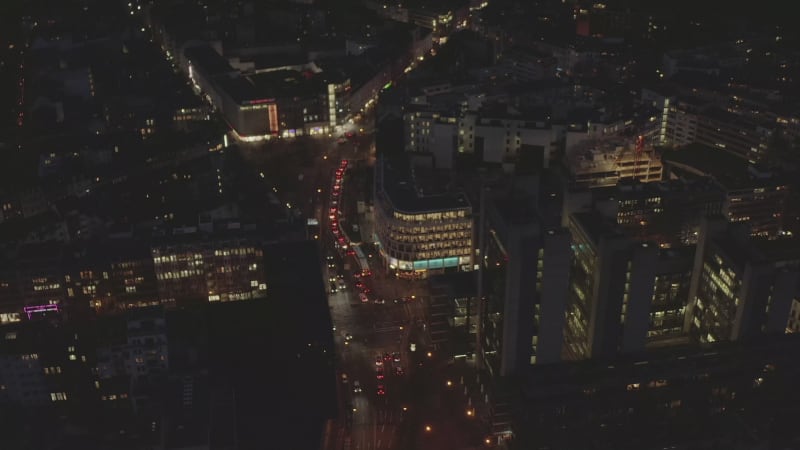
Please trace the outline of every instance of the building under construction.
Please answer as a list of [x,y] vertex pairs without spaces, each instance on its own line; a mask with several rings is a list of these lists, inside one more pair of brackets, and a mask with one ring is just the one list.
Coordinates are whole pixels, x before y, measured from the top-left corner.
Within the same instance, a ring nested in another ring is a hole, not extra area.
[[642,182],[653,182],[662,180],[662,166],[660,158],[652,146],[646,143],[644,138],[640,136],[633,139],[619,136],[613,136],[596,139],[588,139],[573,146],[567,153],[567,162],[572,181],[576,186],[593,187],[614,186],[621,179],[636,179]]

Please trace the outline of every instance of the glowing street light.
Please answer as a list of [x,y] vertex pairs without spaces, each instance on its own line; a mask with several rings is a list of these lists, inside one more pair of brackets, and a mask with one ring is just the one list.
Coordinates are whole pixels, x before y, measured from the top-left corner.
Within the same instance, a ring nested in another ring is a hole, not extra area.
[[446,382],[446,386],[448,387],[452,387],[453,384],[451,380],[447,380]]
[[432,431],[432,427],[430,425],[426,425],[425,427],[425,431],[427,432],[431,432]]

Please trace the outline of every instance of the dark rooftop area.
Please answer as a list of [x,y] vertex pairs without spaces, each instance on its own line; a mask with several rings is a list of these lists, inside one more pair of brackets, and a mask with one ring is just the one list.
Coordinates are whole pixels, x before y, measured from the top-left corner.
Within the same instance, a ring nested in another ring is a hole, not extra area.
[[209,45],[200,45],[187,48],[184,52],[187,59],[194,65],[209,76],[213,76],[221,74],[233,72],[234,70],[226,58],[221,55]]
[[784,179],[781,175],[770,172],[758,173],[758,168],[745,160],[723,150],[716,149],[699,144],[691,144],[676,150],[663,151],[662,160],[665,164],[672,163],[680,168],[686,168],[693,176],[708,176],[717,181],[723,188],[732,190],[771,184],[780,182]]
[[430,211],[470,208],[471,206],[465,194],[460,192],[452,193],[424,193],[420,191],[414,176],[414,169],[410,160],[404,156],[393,158],[381,161],[380,180],[383,191],[395,210],[408,213],[414,213]]

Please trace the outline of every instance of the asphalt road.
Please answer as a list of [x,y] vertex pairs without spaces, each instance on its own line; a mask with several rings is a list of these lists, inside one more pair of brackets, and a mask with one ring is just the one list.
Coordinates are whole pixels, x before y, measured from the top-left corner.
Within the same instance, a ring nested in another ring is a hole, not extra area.
[[[424,281],[399,280],[385,275],[377,268],[364,281],[371,290],[370,299],[384,299],[385,303],[361,303],[352,273],[358,268],[356,260],[342,249],[336,248],[328,217],[334,174],[342,159],[366,161],[369,167],[374,161],[372,135],[366,133],[344,143],[337,142],[337,137],[308,140],[307,145],[296,157],[291,153],[261,157],[257,151],[250,154],[255,168],[262,171],[267,188],[275,187],[280,201],[291,205],[290,211],[302,220],[313,216],[320,222],[319,236],[326,286],[330,286],[329,279],[343,275],[346,288],[328,296],[337,348],[339,397],[341,412],[339,424],[329,450],[458,449],[467,448],[455,410],[462,410],[457,397],[446,393],[455,389],[445,387],[446,365],[427,345],[427,287]],[[346,174],[339,203],[355,202],[356,195],[347,191],[357,185]],[[400,353],[400,362],[382,361],[384,379],[378,380],[376,358],[396,352]],[[395,303],[394,299],[415,297],[407,303]],[[354,382],[359,381],[361,392],[354,392]],[[333,255],[333,267],[329,268],[327,258]],[[402,367],[403,375],[396,375],[395,367]],[[378,385],[383,385],[384,395],[378,395]],[[416,346],[416,352],[409,352],[412,341]],[[352,335],[352,340],[346,341],[346,335]],[[371,261],[378,262],[375,254]]]

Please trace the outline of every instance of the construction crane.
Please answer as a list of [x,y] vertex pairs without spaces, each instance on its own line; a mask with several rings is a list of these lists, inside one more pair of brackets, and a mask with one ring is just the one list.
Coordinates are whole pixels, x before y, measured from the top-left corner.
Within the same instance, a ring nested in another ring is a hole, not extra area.
[[635,179],[637,175],[638,168],[642,153],[643,153],[644,143],[644,136],[638,135],[635,143],[634,160],[633,173],[632,177]]

